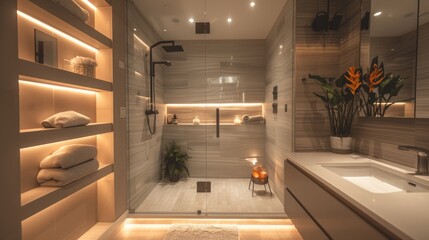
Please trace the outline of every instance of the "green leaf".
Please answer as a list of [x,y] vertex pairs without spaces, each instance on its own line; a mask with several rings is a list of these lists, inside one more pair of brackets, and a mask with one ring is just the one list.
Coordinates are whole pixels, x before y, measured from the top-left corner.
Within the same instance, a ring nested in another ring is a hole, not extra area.
[[310,79],[313,79],[318,81],[322,84],[328,84],[328,81],[324,78],[318,75],[312,75],[310,74],[308,75]]
[[323,102],[327,103],[328,101],[327,97],[321,95],[313,92],[314,95],[320,98]]
[[346,74],[348,77],[348,73],[346,72],[344,73],[336,80],[335,81],[335,86],[341,88],[343,88],[347,82],[348,81],[345,77]]

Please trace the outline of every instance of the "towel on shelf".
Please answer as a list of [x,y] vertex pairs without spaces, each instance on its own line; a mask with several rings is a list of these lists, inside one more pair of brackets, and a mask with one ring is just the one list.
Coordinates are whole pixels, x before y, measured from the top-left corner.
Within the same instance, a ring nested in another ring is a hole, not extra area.
[[99,166],[99,162],[95,159],[91,160],[83,163],[73,167],[66,169],[59,168],[47,169],[41,169],[38,174],[37,179],[38,183],[42,186],[50,186],[57,187],[64,186],[68,184],[86,176],[98,170]]
[[250,116],[246,114],[242,116],[242,122],[244,123],[253,122],[264,121],[264,117],[262,115],[258,115]]
[[74,144],[61,147],[50,155],[43,159],[40,164],[40,169],[57,168],[69,168],[77,165],[92,159],[96,158],[98,152],[96,147],[91,145],[81,144]]
[[84,126],[88,124],[91,120],[90,118],[74,111],[64,111],[66,112],[61,112],[53,115],[42,121],[41,125],[46,128],[64,128],[76,126]]
[[80,5],[77,1],[73,0],[50,0],[53,2],[58,4],[83,21],[86,22],[89,20],[89,13],[87,10],[80,6]]

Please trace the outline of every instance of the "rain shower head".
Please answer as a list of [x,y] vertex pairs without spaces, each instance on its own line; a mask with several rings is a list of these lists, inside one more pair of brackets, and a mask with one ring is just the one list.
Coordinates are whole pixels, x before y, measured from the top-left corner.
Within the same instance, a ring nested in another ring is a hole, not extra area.
[[183,52],[184,50],[182,46],[180,45],[172,45],[168,46],[168,45],[166,46],[162,46],[166,52]]

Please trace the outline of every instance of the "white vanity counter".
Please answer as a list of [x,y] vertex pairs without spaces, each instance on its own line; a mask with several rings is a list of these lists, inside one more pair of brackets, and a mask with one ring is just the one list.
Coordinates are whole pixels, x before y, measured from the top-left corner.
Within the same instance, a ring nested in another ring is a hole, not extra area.
[[[411,168],[380,160],[375,160],[355,155],[345,155],[320,152],[315,153],[291,153],[287,159],[304,172],[316,180],[362,212],[402,239],[429,239],[429,177],[425,176],[416,176],[410,175],[416,170]],[[381,174],[381,181],[377,182],[378,178],[364,177],[359,177],[358,171],[365,171],[365,168],[369,169],[371,168],[382,169]],[[386,174],[388,179],[390,173],[392,173],[392,178],[396,178],[404,180],[405,186],[396,188],[394,185],[384,183],[382,174]]]

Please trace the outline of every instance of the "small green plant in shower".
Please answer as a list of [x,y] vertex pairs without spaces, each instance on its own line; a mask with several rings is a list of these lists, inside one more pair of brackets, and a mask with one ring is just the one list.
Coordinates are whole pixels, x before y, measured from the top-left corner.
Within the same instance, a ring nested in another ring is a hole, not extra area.
[[182,177],[186,176],[190,177],[189,169],[186,165],[186,161],[191,158],[187,153],[182,151],[181,147],[173,141],[166,145],[165,146],[165,153],[163,165],[164,181],[168,179],[169,181],[174,182],[179,181]]

